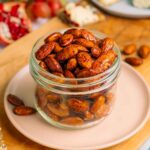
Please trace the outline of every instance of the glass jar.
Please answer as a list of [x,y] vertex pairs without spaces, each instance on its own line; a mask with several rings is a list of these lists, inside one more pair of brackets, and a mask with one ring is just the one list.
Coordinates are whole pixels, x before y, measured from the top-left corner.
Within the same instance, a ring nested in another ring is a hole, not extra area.
[[[119,49],[115,43],[114,49],[118,56],[115,61],[113,65],[109,69],[102,73],[91,77],[83,78],[74,78],[76,79],[69,78],[65,78],[49,73],[39,66],[38,61],[35,57],[35,53],[42,44],[44,44],[44,39],[52,33],[49,33],[43,37],[36,42],[33,48],[30,59],[30,72],[37,84],[37,87],[35,92],[36,98],[35,102],[35,106],[40,115],[48,122],[52,125],[58,127],[68,129],[79,129],[89,127],[97,124],[101,122],[105,117],[109,115],[112,109],[115,99],[116,88],[117,78],[119,74],[120,68],[120,53]],[[91,31],[99,38],[103,38],[106,36],[101,33]],[[64,31],[59,31],[62,32]]]

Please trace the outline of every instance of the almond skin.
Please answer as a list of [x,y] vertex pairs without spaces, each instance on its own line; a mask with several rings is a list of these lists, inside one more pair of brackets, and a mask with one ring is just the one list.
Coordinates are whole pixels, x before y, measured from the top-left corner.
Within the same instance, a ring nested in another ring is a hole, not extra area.
[[55,32],[50,35],[45,39],[45,43],[47,43],[53,41],[57,41],[61,38],[62,34],[58,32]]
[[86,52],[80,52],[79,54],[78,52],[77,59],[78,63],[81,67],[86,68],[91,68],[93,60],[92,62],[92,60],[91,56]]
[[68,60],[66,68],[67,70],[71,70],[71,71],[75,69],[77,65],[77,61],[76,58],[72,58]]
[[[58,72],[52,72],[54,75],[64,78],[64,75],[62,73]],[[52,80],[56,81],[54,82],[64,83],[64,79],[59,79],[57,78]]]
[[57,53],[56,59],[59,61],[63,61],[73,57],[78,53],[78,49],[76,45],[74,44],[72,44],[64,48],[61,52]]
[[123,54],[128,55],[129,55],[133,54],[136,50],[136,45],[132,43],[133,44],[130,44],[126,45],[123,49]]
[[96,39],[94,35],[92,35],[94,34],[90,32],[85,29],[81,29],[81,37],[87,39],[85,40],[96,41]]
[[85,122],[79,117],[67,117],[69,118],[65,118],[60,121],[61,123],[71,125],[81,125]]
[[55,103],[60,101],[60,96],[59,95],[54,93],[51,93],[47,95],[46,98],[48,102],[50,102]]
[[150,52],[150,47],[146,45],[142,45],[139,49],[138,54],[141,58],[147,58],[149,56]]
[[55,42],[54,52],[57,53],[61,51],[62,49],[63,51],[63,47],[61,47],[59,43]]
[[106,52],[113,49],[114,45],[114,40],[110,38],[106,38],[102,40],[100,44],[100,48],[102,49],[102,52]]
[[94,115],[89,111],[86,111],[84,114],[84,120],[88,121],[94,119]]
[[50,42],[48,43],[43,45],[36,51],[35,55],[38,60],[43,60],[45,58],[53,51],[55,44],[54,42]]
[[65,106],[65,107],[59,104],[56,104],[51,103],[47,104],[47,109],[51,112],[57,116],[61,117],[65,117],[69,116],[69,110],[67,106]]
[[92,65],[93,72],[95,72],[95,74],[101,73],[108,69],[113,63],[114,62],[117,55],[116,54],[113,50],[109,50],[109,51],[99,56],[97,60],[95,61],[94,62]]
[[60,120],[60,116],[59,118],[58,116],[54,114],[50,111],[49,110],[47,107],[47,105],[44,109],[44,110],[48,116],[52,119],[56,121],[59,121]]
[[69,70],[65,70],[64,73],[65,77],[68,78],[75,78],[74,74],[70,71]]
[[96,45],[91,49],[91,53],[93,57],[98,58],[101,54],[102,50]]
[[39,66],[43,68],[44,70],[49,71],[48,67],[47,66],[44,61],[41,61],[39,64]]
[[81,30],[80,29],[76,29],[75,28],[67,30],[64,34],[71,34],[75,37],[73,38],[77,38],[81,37]]
[[57,60],[53,57],[52,56],[48,56],[45,60],[45,62],[48,67],[50,71],[54,72],[58,72],[62,73],[63,71],[61,66]]
[[94,42],[87,40],[83,38],[77,38],[79,39],[75,39],[74,42],[75,43],[79,45],[81,45],[87,48],[91,48],[94,47]]
[[104,117],[109,114],[110,110],[110,106],[105,104],[101,106],[99,110],[95,113],[95,118],[100,118]]
[[24,105],[24,103],[21,99],[14,95],[13,94],[9,94],[7,97],[8,102],[13,105],[15,106],[19,106]]
[[[65,70],[64,73],[65,77],[68,78],[75,78],[74,74],[69,70]],[[73,81],[69,81],[69,83],[73,84],[77,84],[77,81],[75,80]]]
[[73,35],[71,34],[65,34],[61,37],[60,42],[61,46],[66,46],[72,43],[73,39]]
[[27,106],[18,106],[13,109],[14,114],[22,116],[31,115],[37,112],[36,111],[34,108]]
[[140,66],[143,62],[144,61],[140,58],[134,57],[129,57],[124,60],[129,64],[133,66]]
[[79,70],[76,74],[76,76],[79,78],[83,78],[90,77],[92,75],[90,70],[86,68],[85,68],[81,70]]
[[79,113],[83,113],[88,110],[89,110],[89,105],[88,101],[81,99],[83,100],[75,98],[71,98],[67,100],[68,107],[75,112]]
[[92,112],[90,113],[96,114],[99,110],[101,106],[105,104],[105,97],[103,96],[99,96],[95,101],[91,107],[90,111]]

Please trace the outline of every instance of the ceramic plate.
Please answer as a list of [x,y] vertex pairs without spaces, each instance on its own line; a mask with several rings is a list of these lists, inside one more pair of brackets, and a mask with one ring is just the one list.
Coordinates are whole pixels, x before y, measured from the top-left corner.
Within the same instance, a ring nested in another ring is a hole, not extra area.
[[149,19],[150,15],[150,9],[143,9],[137,8],[132,5],[131,0],[121,0],[118,2],[110,6],[104,6],[101,2],[100,4],[99,0],[92,0],[93,2],[94,3],[99,7],[109,13],[119,16],[127,17],[132,18],[146,18],[148,17]]
[[108,147],[119,143],[127,139],[133,135],[143,127],[147,120],[149,115],[150,104],[149,93],[148,87],[142,77],[133,69],[128,65],[122,62],[122,68],[120,76],[118,82],[117,99],[113,110],[111,114],[102,122],[100,124],[90,128],[79,130],[65,130],[54,127],[49,124],[44,120],[38,114],[24,117],[14,115],[12,112],[12,106],[7,102],[6,97],[9,93],[15,94],[24,100],[26,105],[33,106],[33,101],[35,98],[34,94],[36,85],[29,73],[29,66],[24,67],[23,69],[16,74],[9,84],[6,91],[5,95],[4,104],[5,110],[10,121],[15,126],[17,130],[30,139],[42,145],[53,148],[69,150],[84,150],[99,149]]

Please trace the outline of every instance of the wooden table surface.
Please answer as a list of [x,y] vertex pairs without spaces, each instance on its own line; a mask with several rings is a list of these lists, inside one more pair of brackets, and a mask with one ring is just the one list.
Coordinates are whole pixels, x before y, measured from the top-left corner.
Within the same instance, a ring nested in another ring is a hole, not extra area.
[[[0,54],[0,119],[2,126],[4,137],[4,139],[8,147],[8,150],[49,150],[49,148],[44,147],[32,141],[25,137],[14,128],[8,119],[5,113],[3,105],[3,98],[6,87],[12,77],[24,66],[28,63],[30,53],[33,45],[37,39],[49,31],[52,31],[63,28],[67,26],[61,22],[58,18],[54,18],[39,29],[35,31],[14,43],[4,49]],[[121,47],[126,44],[132,42],[136,43],[138,46],[142,44],[150,44],[150,20],[146,19],[138,20],[124,19],[117,17],[107,16],[105,21],[86,26],[86,28],[93,29],[103,32],[114,38]],[[136,150],[144,141],[150,134],[150,119],[144,127],[144,128],[131,138],[124,142],[107,149],[109,150]],[[137,70],[143,75],[145,79],[150,85],[150,58],[144,59],[144,64],[139,67],[135,68]]]

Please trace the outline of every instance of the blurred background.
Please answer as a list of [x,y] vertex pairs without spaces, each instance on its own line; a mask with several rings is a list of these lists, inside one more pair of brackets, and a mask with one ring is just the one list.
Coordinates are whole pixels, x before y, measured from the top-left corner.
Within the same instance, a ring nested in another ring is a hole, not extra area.
[[0,0],[0,49],[2,49],[6,46],[14,42],[34,30],[38,29],[41,25],[45,23],[57,15],[63,21],[69,25],[74,26],[82,26],[100,21],[105,20],[107,14],[102,11],[103,10],[108,13],[109,13],[123,17],[136,18],[150,17],[150,0]]

